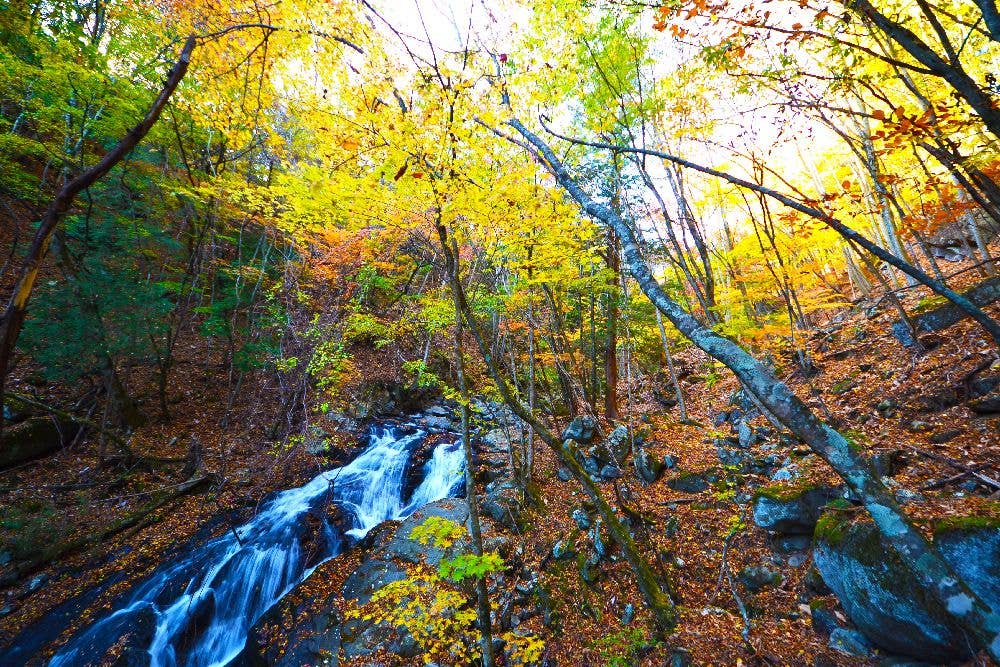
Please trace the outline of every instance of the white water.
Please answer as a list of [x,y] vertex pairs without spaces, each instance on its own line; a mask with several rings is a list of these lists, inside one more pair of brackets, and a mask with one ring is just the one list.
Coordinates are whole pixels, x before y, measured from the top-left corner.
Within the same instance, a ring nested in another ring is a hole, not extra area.
[[[358,539],[384,520],[404,518],[422,505],[454,494],[462,484],[464,459],[460,443],[439,444],[424,467],[424,478],[407,503],[401,496],[406,469],[413,449],[425,435],[421,432],[401,437],[388,427],[370,436],[370,446],[348,465],[322,473],[304,486],[275,494],[250,521],[232,531],[223,534],[159,570],[134,592],[127,604],[76,637],[50,660],[49,667],[70,667],[102,652],[128,631],[141,635],[141,627],[152,628],[149,650],[152,667],[222,667],[242,651],[249,629],[264,613],[321,562],[340,554],[347,545],[344,537]],[[352,526],[341,535],[337,527],[323,519],[321,536],[308,539],[307,518],[327,516],[327,503],[339,504]]]

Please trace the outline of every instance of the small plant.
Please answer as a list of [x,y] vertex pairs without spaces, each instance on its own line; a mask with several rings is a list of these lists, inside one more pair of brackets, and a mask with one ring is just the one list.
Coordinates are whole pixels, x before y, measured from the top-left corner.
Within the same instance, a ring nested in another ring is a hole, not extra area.
[[656,646],[657,642],[649,640],[646,630],[638,627],[630,627],[603,636],[590,644],[601,659],[601,663],[607,667],[629,667],[636,663],[636,659],[640,653]]
[[[347,618],[359,618],[372,623],[389,625],[408,633],[421,648],[424,662],[453,665],[475,664],[479,659],[480,651],[473,590],[469,583],[501,571],[505,565],[503,560],[495,551],[479,556],[465,552],[442,559],[436,571],[425,564],[411,569],[408,577],[391,583],[376,592],[365,606],[348,611]],[[448,550],[467,535],[465,528],[457,523],[441,517],[432,516],[411,530],[410,537],[422,544]],[[541,660],[545,642],[534,636],[510,632],[502,634],[510,664],[525,667]]]

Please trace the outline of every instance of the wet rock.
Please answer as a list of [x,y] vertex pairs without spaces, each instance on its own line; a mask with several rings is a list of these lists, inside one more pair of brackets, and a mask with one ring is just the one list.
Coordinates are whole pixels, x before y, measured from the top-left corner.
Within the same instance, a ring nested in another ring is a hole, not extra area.
[[786,487],[782,486],[766,487],[758,491],[753,504],[753,519],[757,526],[769,531],[792,535],[807,535],[812,533],[825,505],[832,499],[838,495],[837,490],[829,487],[801,485],[796,487]]
[[742,569],[738,574],[738,578],[745,588],[751,593],[755,593],[768,588],[774,588],[780,586],[784,580],[783,576],[779,573],[765,566],[754,566]]
[[[836,595],[854,625],[879,647],[892,653],[940,663],[964,660],[970,656],[969,644],[942,605],[930,595],[915,595],[922,587],[892,549],[885,544],[873,523],[861,517],[845,516],[845,512],[828,512],[817,527],[814,560],[825,582]],[[1000,607],[1000,522],[985,516],[943,520],[935,528],[935,544],[946,561],[991,607]]]
[[596,425],[596,420],[591,416],[587,415],[574,418],[562,433],[562,440],[572,439],[578,443],[584,444],[588,444],[592,442]]
[[663,464],[665,468],[670,469],[674,469],[677,464],[675,458],[668,454],[663,457]]

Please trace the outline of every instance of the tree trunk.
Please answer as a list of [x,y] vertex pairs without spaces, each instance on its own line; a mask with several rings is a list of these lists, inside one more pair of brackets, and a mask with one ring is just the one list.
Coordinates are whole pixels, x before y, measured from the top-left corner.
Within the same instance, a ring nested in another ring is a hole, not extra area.
[[[19,277],[4,314],[0,334],[0,405],[2,405],[6,377],[17,341],[26,317],[28,302],[32,293],[42,261],[46,255],[54,233],[78,194],[90,187],[104,176],[133,150],[157,121],[168,101],[187,71],[196,42],[195,35],[190,35],[187,40],[163,87],[142,121],[129,131],[124,138],[95,165],[64,185],[45,212],[23,263]],[[3,416],[0,410],[0,433],[3,426]]]
[[[441,242],[444,247],[456,318],[455,345],[455,355],[456,371],[461,399],[462,444],[465,458],[465,474],[466,496],[470,520],[470,534],[474,555],[483,558],[483,545],[478,507],[476,497],[474,467],[469,424],[469,404],[470,398],[465,379],[464,366],[463,335],[462,316],[459,295],[460,286],[457,262],[458,254],[454,239],[451,239],[452,252],[447,254],[447,232],[442,223],[438,220],[438,230]],[[494,667],[490,606],[485,576],[476,578],[477,611],[481,640],[482,661],[483,667]]]
[[[623,555],[635,574],[637,587],[643,595],[653,614],[657,628],[664,636],[677,625],[677,611],[668,594],[662,589],[652,568],[641,555],[627,528],[622,524],[615,511],[605,499],[601,491],[579,463],[569,445],[570,441],[562,442],[516,398],[505,379],[501,375],[490,351],[478,322],[459,282],[457,292],[460,307],[489,372],[504,401],[517,416],[529,424],[543,441],[552,449],[582,487],[595,506],[612,538],[621,548]],[[439,228],[439,234],[442,238],[442,246],[446,256],[452,252],[448,246],[443,228]],[[447,258],[450,263],[456,260]]]
[[863,503],[887,542],[895,549],[922,585],[943,604],[950,616],[983,648],[995,659],[1000,659],[1000,613],[992,609],[958,577],[937,551],[912,524],[892,495],[864,460],[841,434],[818,419],[800,399],[762,364],[732,341],[705,327],[670,298],[658,283],[641,255],[632,230],[625,221],[607,207],[593,200],[575,181],[552,150],[517,120],[510,120],[510,124],[536,149],[557,181],[588,215],[614,227],[621,241],[626,264],[642,290],[653,303],[678,329],[701,349],[730,368],[746,387],[788,428],[831,466]]

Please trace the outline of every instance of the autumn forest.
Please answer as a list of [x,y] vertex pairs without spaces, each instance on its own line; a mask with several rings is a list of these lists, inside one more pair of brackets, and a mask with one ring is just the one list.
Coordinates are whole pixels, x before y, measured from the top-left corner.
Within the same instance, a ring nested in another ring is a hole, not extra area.
[[0,0],[0,665],[204,667],[282,665],[683,666],[690,665],[998,665],[1000,654],[1000,10],[989,0]]

